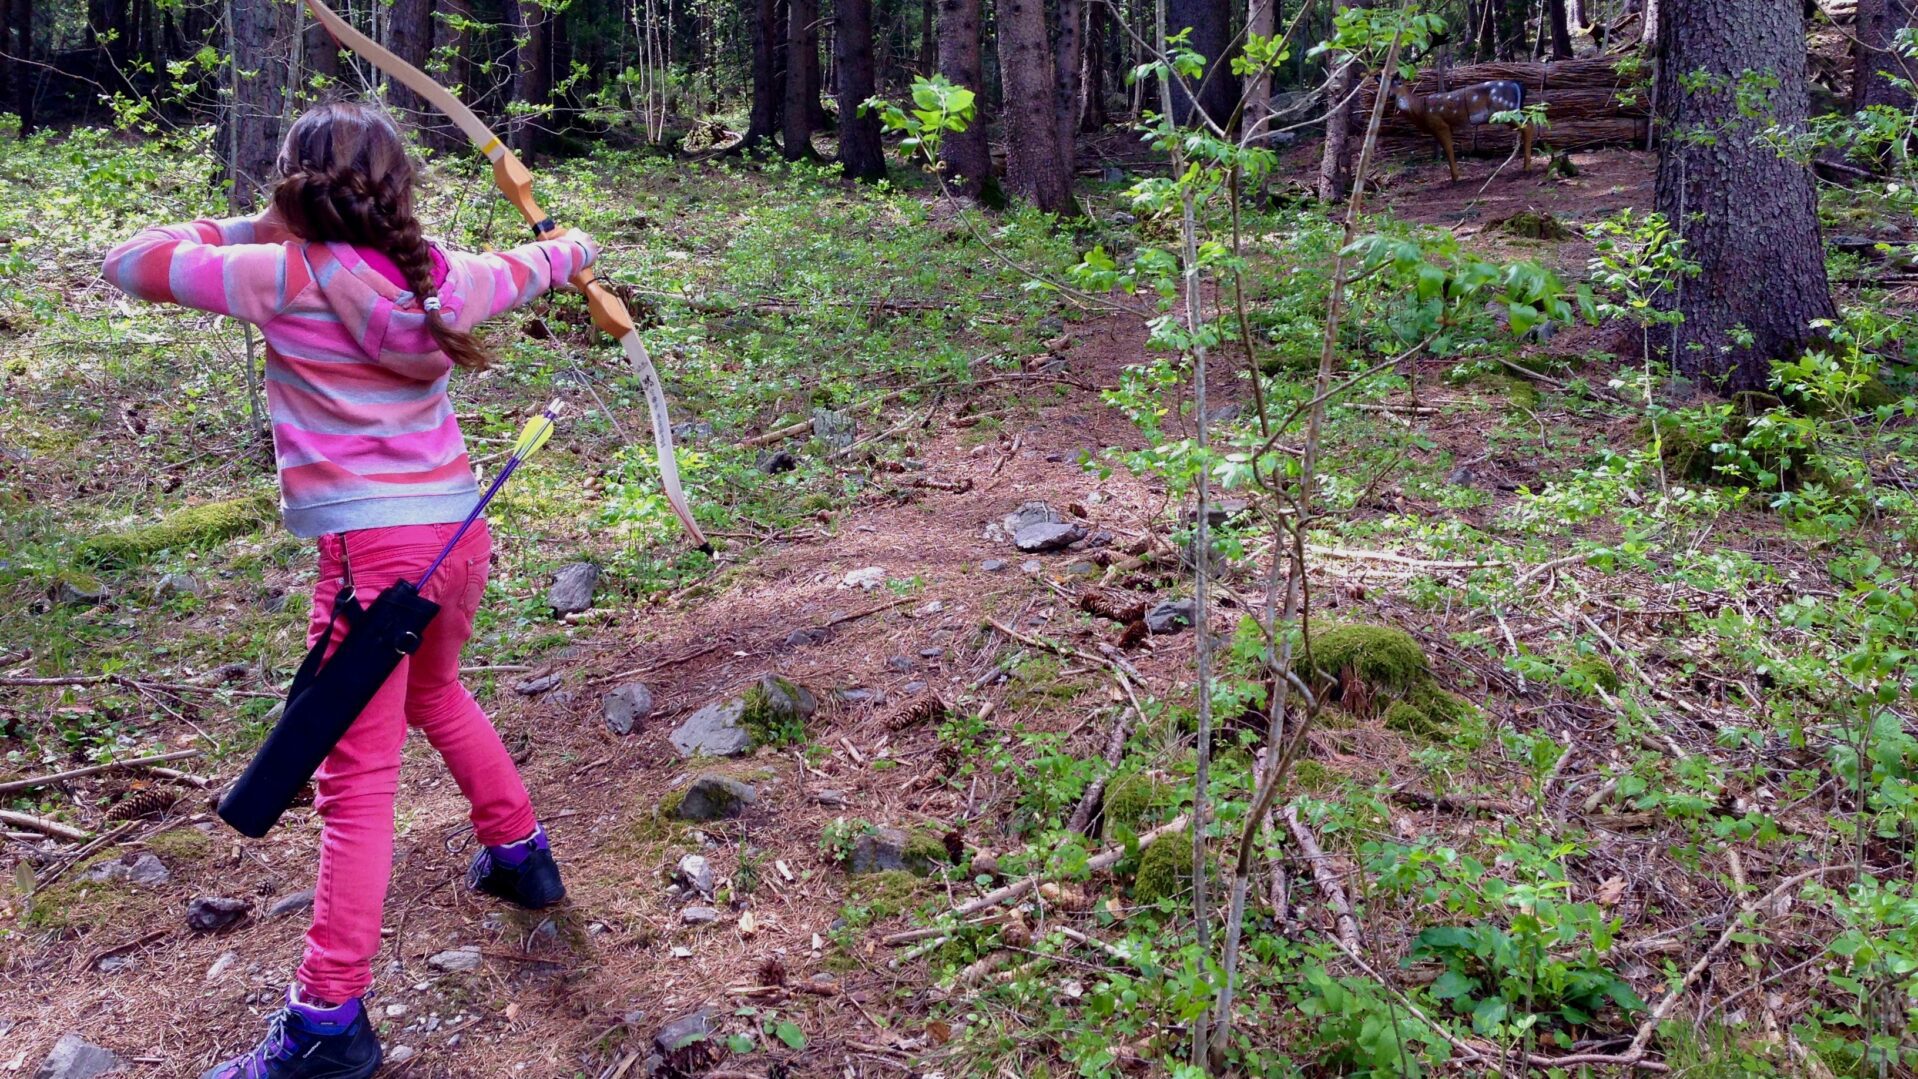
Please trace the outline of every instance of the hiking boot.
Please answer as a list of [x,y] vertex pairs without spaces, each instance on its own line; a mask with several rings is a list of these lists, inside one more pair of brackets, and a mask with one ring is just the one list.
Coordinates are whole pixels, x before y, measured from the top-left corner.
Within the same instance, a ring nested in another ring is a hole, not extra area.
[[322,1008],[298,1000],[297,987],[288,991],[288,1004],[269,1019],[267,1035],[261,1044],[248,1054],[223,1063],[201,1074],[200,1079],[365,1079],[377,1072],[382,1062],[381,1046],[358,998],[332,1008]]
[[482,847],[475,855],[467,875],[467,882],[472,889],[508,901],[528,910],[537,910],[553,906],[565,898],[565,890],[543,826],[538,826],[531,837],[512,844]]

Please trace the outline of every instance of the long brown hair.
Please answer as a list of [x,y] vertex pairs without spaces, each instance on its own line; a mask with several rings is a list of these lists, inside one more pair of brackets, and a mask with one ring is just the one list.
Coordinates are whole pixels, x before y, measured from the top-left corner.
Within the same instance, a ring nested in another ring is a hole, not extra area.
[[475,369],[487,368],[493,358],[472,334],[453,327],[431,299],[436,299],[431,254],[415,212],[413,198],[414,167],[393,124],[376,108],[353,102],[333,102],[310,108],[295,121],[284,140],[276,166],[281,178],[273,193],[273,202],[291,232],[308,241],[341,242],[374,248],[390,256],[426,310],[426,327],[440,349],[459,366]]

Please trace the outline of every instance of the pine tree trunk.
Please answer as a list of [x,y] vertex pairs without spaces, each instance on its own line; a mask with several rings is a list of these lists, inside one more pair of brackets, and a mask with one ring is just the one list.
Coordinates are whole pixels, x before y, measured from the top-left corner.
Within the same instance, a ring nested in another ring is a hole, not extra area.
[[847,176],[862,181],[876,181],[885,177],[886,169],[877,116],[864,109],[864,103],[874,96],[876,90],[873,48],[872,0],[836,0],[835,66],[838,88],[840,162]]
[[1547,0],[1547,15],[1550,25],[1551,56],[1555,60],[1563,60],[1572,58],[1573,52],[1570,25],[1567,7],[1567,0]]
[[972,197],[978,197],[991,177],[991,165],[986,136],[986,89],[984,85],[981,37],[981,0],[939,0],[938,34],[939,38],[939,73],[952,83],[972,90],[975,95],[975,115],[966,131],[945,133],[941,145],[941,164],[948,181],[956,192]]
[[[1262,69],[1246,78],[1244,93],[1246,101],[1243,124],[1246,131],[1264,134],[1262,126],[1270,112],[1271,86],[1271,72]],[[1270,39],[1276,34],[1278,0],[1248,0],[1247,34]]]
[[1042,0],[1000,0],[996,30],[998,58],[1002,81],[1008,161],[1008,189],[1049,213],[1065,213],[1071,209],[1070,172],[1060,145],[1054,89],[1054,67]]
[[929,77],[935,72],[937,63],[937,45],[936,4],[935,0],[921,0],[921,37],[918,64],[918,74]]
[[24,138],[35,130],[36,71],[32,63],[35,54],[34,43],[34,0],[12,0],[9,27],[14,33],[12,73],[12,90],[14,110],[19,119],[19,137]]
[[1054,49],[1054,91],[1060,149],[1068,175],[1074,167],[1077,135],[1079,128],[1085,42],[1085,5],[1083,0],[1058,0],[1059,29]]
[[281,134],[280,124],[285,105],[285,56],[276,54],[275,47],[291,18],[291,9],[273,0],[229,0],[227,15],[229,58],[226,74],[229,84],[231,106],[220,127],[227,159],[225,177],[229,182],[228,208],[237,214],[255,207],[260,193],[273,182]]
[[818,128],[809,100],[817,105],[818,62],[816,46],[810,43],[816,41],[817,0],[789,0],[788,9],[786,59],[787,63],[782,139],[782,153],[790,160],[816,156],[811,144],[812,135]]
[[782,62],[786,33],[778,0],[755,0],[751,32],[753,96],[748,125],[739,149],[747,151],[756,150],[772,139],[779,128],[782,114],[784,66]]
[[1166,32],[1169,37],[1189,27],[1191,31],[1186,44],[1207,59],[1204,70],[1197,85],[1186,79],[1175,80],[1172,88],[1173,118],[1176,124],[1188,125],[1196,122],[1189,88],[1197,93],[1199,106],[1214,123],[1224,126],[1235,108],[1239,86],[1230,73],[1231,0],[1168,0],[1166,11]]
[[[431,52],[433,31],[432,0],[392,0],[386,46],[397,56],[418,68],[425,69]],[[386,86],[388,103],[394,108],[407,114],[406,119],[418,128],[429,129],[439,127],[440,117],[436,110],[430,110],[425,101],[399,81],[389,79]],[[446,139],[441,135],[433,140],[441,149],[445,148]]]
[[0,0],[0,100],[10,107],[14,104],[14,66],[11,59],[16,47],[13,16],[15,0]]
[[[1729,392],[1767,387],[1771,360],[1794,358],[1816,339],[1810,321],[1836,317],[1827,279],[1813,181],[1807,169],[1780,154],[1763,136],[1768,125],[1802,130],[1808,113],[1804,26],[1799,0],[1687,0],[1663,4],[1656,97],[1662,137],[1655,205],[1685,235],[1685,255],[1702,267],[1701,275],[1683,281],[1672,304],[1685,318],[1664,341],[1679,372]],[[1750,72],[1765,72],[1777,78],[1759,118],[1741,115],[1737,90]],[[1696,72],[1711,76],[1710,85],[1684,89]],[[1711,134],[1706,145],[1686,137],[1695,131]]]
[[[1328,62],[1335,65],[1328,84],[1326,128],[1316,189],[1318,200],[1329,204],[1342,200],[1349,185],[1350,158],[1351,112],[1347,99],[1354,89],[1358,75],[1358,64],[1344,53],[1328,53]],[[1337,0],[1336,11],[1363,5],[1349,0]]]
[[819,0],[808,0],[810,16],[804,27],[805,44],[800,57],[801,71],[805,78],[804,102],[812,131],[830,130],[831,122],[823,107],[822,98],[824,84],[821,62],[820,35],[821,21]]
[[1854,47],[1853,109],[1860,110],[1873,106],[1885,106],[1902,111],[1913,107],[1912,95],[1892,82],[1891,76],[1918,82],[1918,63],[1890,48],[1899,31],[1910,27],[1918,0],[1859,0],[1856,17],[1856,39]]
[[1661,0],[1643,0],[1643,9],[1641,25],[1641,46],[1648,53],[1657,46],[1662,29]]
[[1087,38],[1080,82],[1080,131],[1090,133],[1102,131],[1109,122],[1106,106],[1107,56],[1111,15],[1104,0],[1092,0],[1087,21]]
[[[512,99],[538,109],[549,103],[551,77],[548,38],[549,15],[537,0],[508,0],[510,16],[519,46],[515,51]],[[540,136],[540,126],[546,122],[544,117],[536,116],[531,121],[520,123],[513,129],[510,140],[529,165],[544,141]]]

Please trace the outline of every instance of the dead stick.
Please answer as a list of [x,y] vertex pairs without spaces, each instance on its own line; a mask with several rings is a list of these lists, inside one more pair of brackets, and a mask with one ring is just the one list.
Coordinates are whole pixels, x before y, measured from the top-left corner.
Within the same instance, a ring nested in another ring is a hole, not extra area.
[[60,772],[0,782],[0,794],[7,794],[117,769],[138,767],[186,759],[199,756],[201,751],[197,749],[187,749],[132,759],[78,768]]
[[[1092,817],[1103,800],[1104,792],[1112,770],[1117,768],[1123,759],[1126,743],[1131,727],[1131,710],[1121,708],[1110,732],[1103,756],[1108,773],[1101,776],[1090,784],[1069,819],[1068,830],[1084,834],[1090,825]],[[1129,695],[1130,689],[1122,676],[1116,676]]]
[[1342,949],[1355,956],[1359,952],[1360,940],[1357,926],[1344,890],[1327,858],[1312,832],[1299,820],[1295,807],[1287,806],[1281,813],[1313,872],[1315,882],[1325,896],[1326,904],[1334,913],[1336,933]]
[[0,823],[16,826],[53,837],[75,842],[85,842],[92,838],[89,833],[58,822],[10,810],[0,810]]

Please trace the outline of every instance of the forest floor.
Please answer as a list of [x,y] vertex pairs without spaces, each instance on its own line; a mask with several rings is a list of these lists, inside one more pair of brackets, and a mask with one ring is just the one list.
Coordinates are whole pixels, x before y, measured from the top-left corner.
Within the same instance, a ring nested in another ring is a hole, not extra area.
[[[1159,479],[1120,466],[1154,442],[1107,398],[1147,356],[1144,319],[1023,292],[935,202],[849,193],[821,175],[715,165],[690,177],[649,165],[597,209],[609,256],[653,259],[637,280],[668,322],[656,351],[695,448],[693,499],[726,503],[717,560],[678,553],[648,480],[579,389],[611,394],[629,432],[645,423],[631,396],[513,340],[534,374],[488,375],[455,388],[479,457],[549,391],[569,396],[579,416],[494,513],[499,558],[470,662],[475,691],[518,756],[567,878],[570,901],[550,916],[504,911],[462,887],[471,841],[459,794],[420,738],[408,744],[386,935],[370,1005],[398,1076],[640,1076],[664,1026],[705,1010],[708,1039],[664,1055],[679,1075],[1043,1074],[1087,1067],[1077,1036],[1094,1032],[1112,1069],[1161,1071],[1179,1038],[1174,1008],[1094,1021],[1072,1010],[1133,953],[1094,946],[1056,960],[1042,1000],[1008,974],[965,969],[994,947],[913,955],[884,941],[983,891],[982,853],[1016,865],[1035,817],[1058,820],[1086,788],[1116,721],[1135,722],[1129,768],[1176,782],[1186,773],[1194,632],[1160,634],[1119,653],[1121,626],[1081,612],[1076,599],[1099,580],[1157,602],[1185,594],[1175,551],[1186,505]],[[1421,924],[1459,907],[1444,870],[1408,895],[1367,894],[1381,843],[1484,860],[1494,875],[1549,862],[1562,895],[1616,922],[1597,961],[1647,1000],[1712,946],[1747,887],[1847,857],[1822,811],[1832,778],[1777,734],[1728,745],[1717,733],[1760,723],[1755,668],[1733,649],[1692,649],[1696,615],[1781,606],[1826,584],[1817,549],[1761,509],[1730,507],[1686,540],[1754,571],[1713,581],[1656,554],[1652,566],[1548,561],[1620,542],[1622,525],[1604,511],[1551,531],[1515,525],[1545,486],[1643,438],[1638,416],[1581,391],[1629,368],[1630,331],[1572,328],[1537,346],[1554,378],[1445,380],[1453,360],[1426,359],[1415,400],[1389,387],[1335,413],[1329,467],[1356,496],[1315,557],[1314,588],[1326,618],[1401,627],[1424,647],[1438,682],[1484,710],[1474,738],[1397,728],[1357,704],[1313,736],[1302,793],[1363,808],[1307,814],[1350,888],[1373,964],[1416,992],[1434,976],[1402,963]],[[91,279],[107,233],[59,247],[49,293],[90,320],[1,326],[0,678],[111,675],[103,684],[0,687],[7,767],[18,777],[154,750],[201,748],[175,768],[216,782],[235,774],[298,650],[314,568],[307,547],[270,524],[87,577],[74,570],[79,540],[213,497],[251,497],[271,475],[244,429],[245,388],[229,373],[240,337],[192,315],[132,309]],[[0,1073],[28,1072],[70,1031],[119,1053],[142,1075],[188,1075],[255,1040],[298,958],[319,823],[300,808],[267,840],[244,843],[210,817],[208,792],[135,769],[0,796],[0,807],[70,825],[105,843],[50,840],[15,822],[0,852],[13,886],[0,894]],[[1579,178],[1548,183],[1474,160],[1457,186],[1428,158],[1393,164],[1381,198],[1397,219],[1450,230],[1485,258],[1533,258],[1576,280],[1592,251],[1585,239],[1535,240],[1489,226],[1516,211],[1543,211],[1573,225],[1650,203],[1650,156],[1614,151],[1578,155]],[[1656,1056],[1678,1064],[1723,1023],[1786,1031],[1811,1008],[1822,918],[1773,911],[1782,936],[1725,955],[1678,1034],[1661,1029]],[[768,673],[812,689],[821,704],[802,737],[732,761],[682,760],[666,737],[685,717]],[[1030,914],[1108,941],[1178,921],[1159,904],[1128,902],[1124,867]],[[838,456],[795,438],[795,470],[768,474],[748,437],[803,418],[815,402],[869,403],[891,388],[907,393],[856,413],[863,445]],[[1355,1035],[1290,1036],[1300,998],[1277,979],[1248,987],[1252,1024],[1302,1069],[1346,1070]],[[1319,939],[1335,925],[1309,863],[1272,838],[1272,939]],[[972,869],[851,876],[842,857],[878,826],[936,838]],[[1111,546],[1024,555],[997,530],[1003,517],[1039,500]],[[757,797],[739,818],[690,824],[672,818],[677,791],[709,772],[751,783]],[[543,600],[554,569],[578,558],[605,567],[592,610],[559,620]],[[1561,1029],[1549,1052],[1621,1052],[1643,1015],[1614,1011]],[[1230,564],[1214,628],[1227,634],[1264,588],[1256,551]],[[1701,767],[1714,777],[1702,809],[1610,801],[1603,788],[1683,787]],[[602,695],[632,681],[650,689],[654,712],[623,736],[602,721]],[[1058,242],[1014,221],[987,235],[1052,273],[1071,258]],[[220,932],[194,932],[182,915],[202,895],[245,899],[250,915]],[[1762,801],[1788,837],[1707,839]],[[1250,411],[1242,354],[1226,348],[1222,423]],[[1622,738],[1613,694],[1644,702],[1663,733]],[[118,824],[112,808],[149,789],[180,793],[169,810]],[[153,854],[165,881],[114,880],[103,866]],[[710,895],[672,883],[690,853],[711,864]],[[1148,704],[1136,719],[1109,666],[1116,653]],[[599,364],[557,309],[559,348]],[[1467,602],[1520,577],[1532,585],[1508,603]],[[1753,783],[1796,762],[1816,777]],[[594,190],[582,172],[566,177],[567,202]],[[1281,268],[1292,255],[1281,242],[1254,257]],[[64,603],[60,583],[105,597]],[[1134,977],[1164,985],[1174,960]]]

